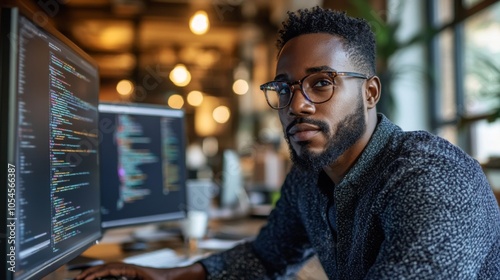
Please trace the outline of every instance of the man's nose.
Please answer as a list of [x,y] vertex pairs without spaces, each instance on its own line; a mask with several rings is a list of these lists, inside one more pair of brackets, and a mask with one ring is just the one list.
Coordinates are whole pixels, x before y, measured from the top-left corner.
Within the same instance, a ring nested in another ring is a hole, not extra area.
[[315,112],[315,107],[313,103],[307,98],[305,93],[303,92],[302,87],[298,84],[291,86],[292,95],[289,106],[288,107],[288,114],[291,115],[306,115],[311,114]]

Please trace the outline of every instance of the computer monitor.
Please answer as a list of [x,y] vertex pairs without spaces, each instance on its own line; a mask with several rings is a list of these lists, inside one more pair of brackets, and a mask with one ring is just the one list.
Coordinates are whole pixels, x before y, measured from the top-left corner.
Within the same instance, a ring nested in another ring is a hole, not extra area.
[[1,9],[0,20],[0,117],[1,125],[0,148],[1,181],[0,202],[2,206],[0,212],[1,273],[0,279],[39,279],[76,257],[101,237],[100,219],[98,151],[97,146],[99,75],[97,64],[80,49],[45,22],[43,27],[31,19],[37,18],[22,6]]
[[122,104],[102,103],[99,107],[101,130],[100,146],[101,196],[102,227],[105,229],[151,223],[156,224],[163,222],[183,219],[186,215],[186,165],[184,111],[156,105],[136,104]]

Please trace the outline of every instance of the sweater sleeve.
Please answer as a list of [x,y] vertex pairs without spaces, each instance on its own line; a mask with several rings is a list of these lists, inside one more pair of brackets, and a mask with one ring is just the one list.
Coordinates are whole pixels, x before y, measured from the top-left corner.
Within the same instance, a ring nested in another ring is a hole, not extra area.
[[[451,160],[445,157],[440,158],[411,160],[398,164],[405,165],[404,174],[399,174],[385,194],[386,196],[383,200],[387,202],[381,215],[381,221],[385,237],[375,263],[369,271],[365,279],[477,279],[480,274],[490,269],[484,267],[495,262],[500,262],[499,254],[490,252],[498,249],[500,234],[498,223],[500,214],[487,180],[476,162],[467,159]],[[497,259],[491,260],[491,255]]]
[[241,244],[227,251],[226,251],[212,255],[200,261],[200,262],[204,267],[207,273],[207,280],[222,280],[259,279],[269,279],[266,275],[265,269],[258,258],[253,251],[251,242],[247,243]]
[[302,265],[313,253],[310,247],[306,233],[301,221],[296,201],[297,197],[293,185],[298,183],[293,170],[287,176],[281,190],[281,195],[275,207],[268,217],[268,222],[262,229],[254,241],[240,245],[230,250],[213,255],[200,261],[206,270],[209,280],[222,279],[274,279],[296,273]]

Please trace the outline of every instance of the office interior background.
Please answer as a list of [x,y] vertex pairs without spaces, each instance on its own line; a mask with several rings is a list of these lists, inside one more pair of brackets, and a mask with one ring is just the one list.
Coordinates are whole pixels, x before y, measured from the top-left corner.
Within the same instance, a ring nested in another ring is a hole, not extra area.
[[[288,0],[267,1],[219,0],[43,0],[31,2],[41,12],[39,21],[47,21],[94,58],[99,64],[101,85],[100,100],[107,102],[144,103],[161,105],[182,109],[186,112],[187,144],[187,162],[190,178],[211,178],[216,182],[221,179],[222,152],[229,149],[236,151],[240,157],[246,187],[278,188],[289,166],[288,155],[277,113],[268,107],[259,85],[273,78],[276,59],[276,33],[286,15],[286,11],[315,6],[345,10],[348,14],[366,18],[376,33],[378,52],[378,73],[383,83],[383,97],[377,108],[405,130],[425,129],[441,136],[464,149],[484,166],[495,190],[500,192],[500,71],[500,2],[496,0],[356,0],[347,1],[321,0],[310,1]],[[189,26],[193,22],[206,26],[207,30],[196,30]]]

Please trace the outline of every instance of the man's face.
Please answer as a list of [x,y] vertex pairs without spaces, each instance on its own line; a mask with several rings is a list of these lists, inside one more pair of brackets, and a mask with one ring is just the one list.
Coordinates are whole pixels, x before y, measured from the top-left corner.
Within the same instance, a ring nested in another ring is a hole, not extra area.
[[[364,80],[351,77],[343,77],[337,76],[335,80],[334,96],[328,101],[320,104],[313,104],[304,97],[296,86],[290,105],[280,110],[279,115],[290,150],[291,157],[295,164],[312,171],[317,172],[326,166],[337,162],[341,156],[346,154],[356,141],[362,136],[366,129],[366,110],[362,94],[362,88]],[[319,69],[329,69],[340,72],[344,71],[359,72],[350,62],[344,49],[340,38],[329,34],[318,33],[298,36],[287,42],[279,55],[275,80],[294,82]]]

